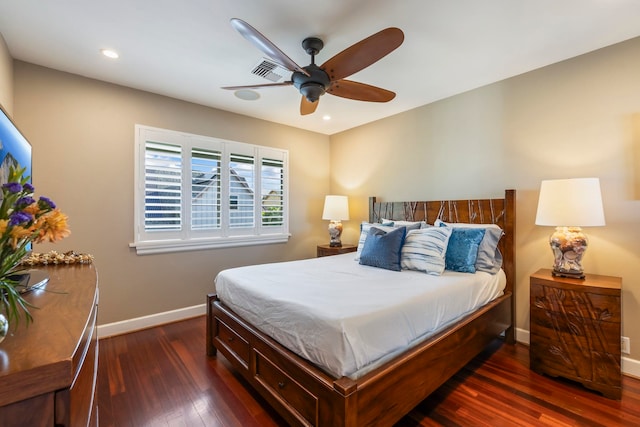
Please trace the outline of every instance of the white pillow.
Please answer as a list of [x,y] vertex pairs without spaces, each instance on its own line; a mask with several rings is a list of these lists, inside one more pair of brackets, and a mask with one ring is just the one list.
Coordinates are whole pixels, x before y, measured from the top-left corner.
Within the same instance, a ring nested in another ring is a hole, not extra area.
[[396,227],[405,226],[408,231],[416,229],[428,227],[429,225],[424,221],[407,221],[387,219],[382,218],[381,222],[382,224]]
[[453,229],[450,227],[430,227],[417,230],[412,230],[408,232],[403,246],[401,252],[401,267],[405,269],[421,271],[433,275],[441,275],[445,269],[445,258],[448,242]]

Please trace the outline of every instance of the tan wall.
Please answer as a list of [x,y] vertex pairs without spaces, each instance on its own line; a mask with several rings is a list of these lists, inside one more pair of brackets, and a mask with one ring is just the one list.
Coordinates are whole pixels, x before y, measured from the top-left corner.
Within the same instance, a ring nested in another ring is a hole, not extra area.
[[[100,281],[100,325],[205,303],[205,295],[213,290],[213,278],[222,269],[235,266],[315,256],[315,245],[326,240],[326,224],[321,219],[324,196],[329,191],[329,140],[327,136],[288,127],[48,69],[15,61],[15,120],[33,146],[33,177],[36,194],[50,196],[69,216],[73,235],[54,245],[41,245],[35,248],[39,253],[51,250],[85,252],[95,255]],[[139,256],[128,246],[133,240],[134,127],[135,123],[290,150],[290,241],[284,244]]]
[[[203,295],[212,289],[212,278],[219,270],[230,266],[313,256],[316,243],[326,241],[326,224],[319,219],[324,195],[328,192],[350,194],[352,220],[345,223],[344,242],[356,241],[358,221],[366,218],[366,198],[373,194],[385,200],[456,198],[500,196],[506,187],[518,190],[517,327],[528,330],[528,275],[539,268],[550,266],[552,256],[546,240],[552,229],[534,225],[539,183],[543,179],[597,175],[601,180],[607,226],[587,229],[592,243],[584,261],[587,272],[623,276],[623,335],[631,337],[633,359],[640,359],[640,285],[636,277],[640,271],[640,95],[640,38],[494,84],[380,121],[328,137],[17,62],[15,66],[14,110],[17,123],[34,145],[34,182],[39,193],[51,196],[70,216],[74,235],[55,246],[38,248],[90,252],[96,256],[101,280],[101,324],[203,303]],[[138,123],[290,149],[291,158],[292,239],[285,245],[190,252],[182,254],[138,256],[127,246],[133,237],[133,125]]]
[[623,335],[631,337],[632,359],[640,358],[640,155],[640,38],[447,99],[386,119],[331,136],[331,191],[351,195],[352,220],[346,223],[342,241],[356,241],[358,220],[366,219],[367,196],[374,195],[386,200],[414,200],[500,196],[505,188],[516,188],[517,195],[517,326],[526,330],[529,326],[528,276],[539,268],[551,267],[552,257],[547,240],[553,228],[534,225],[540,181],[544,179],[596,176],[600,178],[607,226],[585,229],[590,237],[590,247],[583,261],[586,272],[623,277]]
[[10,54],[2,34],[0,34],[0,104],[11,116],[13,112],[13,60]]

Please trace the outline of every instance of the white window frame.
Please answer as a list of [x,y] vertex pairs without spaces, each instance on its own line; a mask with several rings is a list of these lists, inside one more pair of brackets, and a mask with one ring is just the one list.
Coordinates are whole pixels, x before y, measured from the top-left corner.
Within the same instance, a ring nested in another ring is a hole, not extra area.
[[[288,174],[288,151],[279,149],[198,135],[135,124],[134,225],[134,242],[129,245],[140,255],[217,248],[257,245],[287,242],[290,236],[289,229]],[[147,141],[179,145],[182,149],[182,224],[179,231],[150,231],[145,229],[145,154]],[[194,147],[221,152],[221,181],[220,188],[221,220],[219,228],[204,230],[191,230],[191,152]],[[229,223],[230,213],[230,180],[229,161],[231,153],[253,156],[255,181],[254,186],[254,227],[231,228]],[[282,202],[283,216],[281,224],[262,225],[262,162],[264,158],[283,162]]]

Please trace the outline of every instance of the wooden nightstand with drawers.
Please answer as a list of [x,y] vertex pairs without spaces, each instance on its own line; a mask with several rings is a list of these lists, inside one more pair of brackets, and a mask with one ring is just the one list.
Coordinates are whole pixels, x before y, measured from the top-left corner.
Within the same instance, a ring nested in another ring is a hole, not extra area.
[[622,279],[618,277],[587,274],[584,279],[553,277],[550,269],[542,269],[530,276],[530,365],[532,370],[552,376],[559,376],[579,382],[587,388],[601,392],[604,396],[615,399],[621,399],[621,287]]

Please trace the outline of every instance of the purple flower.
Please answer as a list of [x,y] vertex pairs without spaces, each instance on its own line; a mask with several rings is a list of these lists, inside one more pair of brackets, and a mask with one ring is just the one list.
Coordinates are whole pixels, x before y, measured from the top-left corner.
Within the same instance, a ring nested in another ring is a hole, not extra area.
[[30,196],[24,196],[26,197],[22,197],[15,202],[15,208],[18,209],[23,209],[28,206],[34,203],[36,201]]
[[17,193],[22,192],[23,188],[21,184],[17,182],[11,182],[3,184],[3,189],[5,189],[10,193]]
[[56,206],[54,202],[50,199],[46,197],[42,196],[39,199],[38,204],[39,208],[43,210],[52,210],[56,208]]
[[23,188],[25,192],[29,193],[33,193],[35,190],[35,188],[29,183],[25,183]]
[[25,212],[19,211],[15,211],[10,215],[9,222],[9,226],[14,226],[29,222],[33,220],[33,219],[32,215]]

